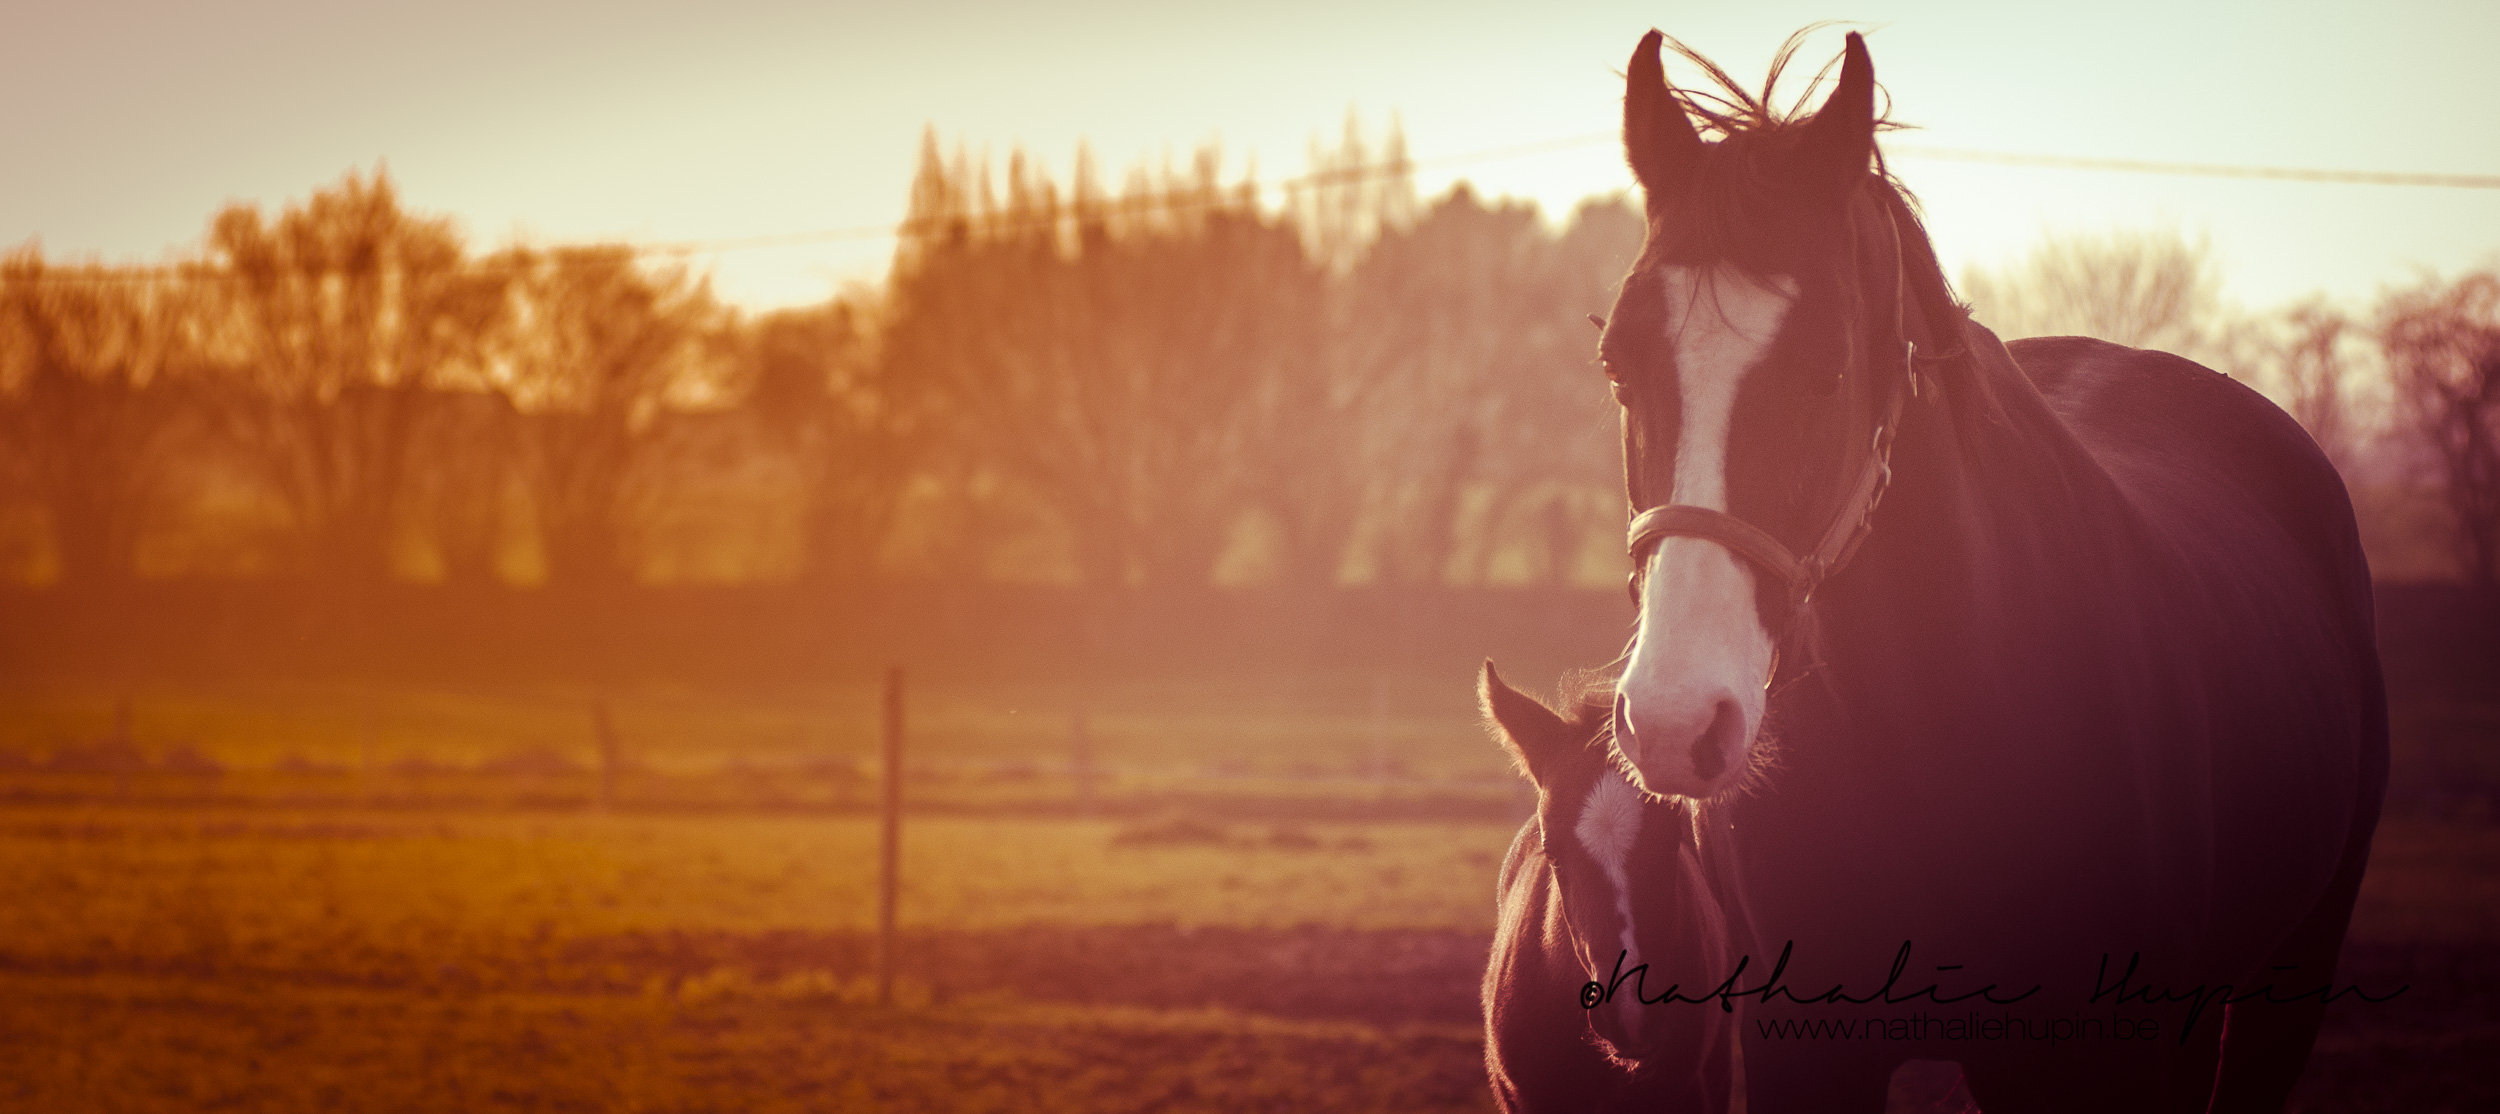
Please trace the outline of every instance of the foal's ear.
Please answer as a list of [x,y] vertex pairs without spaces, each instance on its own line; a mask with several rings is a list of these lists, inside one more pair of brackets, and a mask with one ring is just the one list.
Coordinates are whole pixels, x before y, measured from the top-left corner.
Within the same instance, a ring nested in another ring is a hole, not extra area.
[[1663,34],[1653,29],[1641,40],[1628,66],[1625,102],[1624,138],[1627,160],[1644,189],[1654,197],[1678,188],[1689,178],[1702,153],[1702,143],[1683,106],[1667,86],[1660,55]]
[[1875,127],[1874,86],[1871,58],[1861,36],[1853,31],[1847,35],[1841,74],[1835,91],[1804,127],[1802,154],[1808,174],[1841,190],[1854,185],[1870,171]]
[[1513,689],[1500,679],[1488,658],[1481,670],[1479,692],[1483,710],[1500,742],[1531,780],[1540,784],[1554,759],[1585,742],[1566,720],[1536,700]]

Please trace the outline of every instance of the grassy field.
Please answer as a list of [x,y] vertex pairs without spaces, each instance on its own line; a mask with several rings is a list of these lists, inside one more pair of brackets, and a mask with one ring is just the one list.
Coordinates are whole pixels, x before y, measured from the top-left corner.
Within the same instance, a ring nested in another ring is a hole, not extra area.
[[908,829],[901,1006],[869,1005],[870,823],[851,819],[241,813],[111,806],[19,807],[1,818],[0,1099],[19,1109],[952,1109],[1473,1109],[1483,1105],[1471,985],[1490,923],[1491,874],[1511,832],[1500,824],[1247,826],[1218,843],[1128,845],[1112,821],[930,819]]
[[[0,944],[18,961],[239,969],[282,975],[335,968],[408,971],[437,962],[480,968],[551,962],[562,943],[640,933],[860,932],[872,927],[876,826],[871,820],[758,817],[456,816],[186,812],[108,807],[14,809],[0,816],[0,888],[30,898],[0,908]],[[990,932],[1034,925],[1139,925],[1491,930],[1493,871],[1514,830],[1502,824],[1248,825],[1227,843],[1132,844],[1108,821],[937,818],[910,822],[904,844],[901,925]]]
[[[189,744],[239,770],[269,767],[289,758],[344,770],[416,759],[458,767],[542,751],[585,765],[595,760],[594,705],[607,704],[626,756],[640,765],[672,773],[740,759],[769,767],[814,759],[866,762],[878,750],[879,680],[862,675],[848,684],[737,691],[647,685],[615,692],[583,686],[429,689],[390,684],[70,683],[0,687],[0,751],[29,757],[112,732],[117,704],[129,706],[132,741],[151,753]],[[1070,760],[1074,717],[1081,710],[1097,761],[1118,768],[1310,775],[1349,772],[1383,757],[1414,777],[1506,777],[1508,766],[1475,719],[1472,673],[1352,679],[1252,675],[1213,680],[1104,683],[1083,688],[910,678],[910,738],[916,763],[1054,766]]]
[[[730,692],[646,687],[619,693],[580,688],[434,690],[353,685],[0,685],[0,800],[351,807],[537,809],[609,805],[628,810],[838,813],[873,809],[879,771],[879,689],[868,677],[848,686]],[[1507,818],[1520,810],[1523,789],[1472,713],[1471,677],[1387,677],[1355,682],[1250,676],[1225,681],[1106,684],[1087,688],[914,682],[909,692],[907,769],[914,803],[925,810],[1133,814],[1177,810],[1308,818],[1406,816]],[[602,750],[602,715],[615,749]]]
[[[0,1102],[21,1110],[360,1109],[1433,1110],[1483,1107],[1473,991],[1490,925],[1492,872],[1510,829],[1494,823],[1237,826],[1202,834],[1225,842],[1132,845],[1113,821],[938,818],[909,828],[900,1006],[869,1004],[869,823],[855,819],[239,812],[85,805],[14,807],[0,827]],[[2499,1043],[2500,832],[2403,821],[2386,830],[2348,961],[2348,977],[2417,988],[2390,1006],[2338,1008],[2303,1109],[2466,1110]]]
[[[1087,724],[1107,773],[1092,816],[1075,807],[1066,770],[1030,759],[1069,744],[1068,700],[1060,693],[928,689],[913,706],[920,812],[906,828],[897,1005],[871,1000],[873,822],[864,812],[874,692],[718,694],[647,692],[610,700],[631,775],[601,804],[585,692],[454,693],[150,688],[0,693],[0,748],[24,755],[0,777],[0,1110],[344,1110],[1484,1110],[1476,989],[1491,928],[1493,875],[1521,807],[1495,749],[1437,683],[1272,691],[1243,681],[1230,688],[1096,690]],[[2385,826],[2345,961],[2345,980],[2414,987],[2394,1003],[2335,1006],[2301,1098],[2304,1112],[2480,1110],[2500,1098],[2500,829],[2476,820],[2406,815]],[[127,696],[136,770],[57,769],[37,758],[115,732],[113,704]],[[186,746],[222,769],[184,772],[163,759]],[[495,764],[538,747],[566,765]]]

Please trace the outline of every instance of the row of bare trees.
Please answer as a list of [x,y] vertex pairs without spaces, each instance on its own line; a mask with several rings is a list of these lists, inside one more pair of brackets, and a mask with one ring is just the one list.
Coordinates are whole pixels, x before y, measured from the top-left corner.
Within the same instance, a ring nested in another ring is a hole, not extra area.
[[[1556,230],[1527,205],[1484,202],[1463,187],[1427,204],[1416,198],[1397,138],[1375,147],[1351,127],[1277,207],[1222,175],[1214,152],[1107,188],[1082,153],[1065,184],[1017,157],[999,174],[927,141],[890,279],[880,291],[753,317],[717,305],[701,282],[617,246],[472,252],[448,221],[408,213],[385,178],[353,176],[272,217],[240,205],[216,216],[199,258],[163,269],[59,265],[27,247],[0,264],[0,560],[19,578],[111,587],[145,575],[266,575],[350,588],[407,579],[608,589],[655,578],[796,579],[828,587],[927,576],[1150,586],[1604,580],[1620,515],[1611,407],[1589,362],[1588,312],[1602,311],[1642,235],[1638,213],[1620,200],[1587,203]],[[2073,332],[2182,351],[2260,384],[2309,428],[2360,491],[2397,488],[2434,496],[2454,569],[2487,586],[2500,582],[2500,276],[2488,271],[2392,293],[2365,319],[2316,301],[2265,315],[2230,310],[2207,252],[2173,235],[2056,240],[2017,266],[1963,277],[1981,317],[2007,336]]]
[[407,214],[386,179],[352,176],[273,219],[239,205],[215,217],[203,259],[163,269],[55,265],[24,248],[0,268],[0,423],[7,494],[40,510],[45,564],[64,583],[110,585],[167,565],[186,571],[265,571],[353,586],[405,574],[413,535],[440,578],[479,581],[495,574],[508,497],[524,494],[550,578],[591,582],[623,576],[628,566],[618,543],[629,466],[672,392],[684,389],[726,316],[683,275],[652,272],[622,248],[584,248],[471,255],[446,221]]
[[[1083,164],[1066,192],[1018,161],[1009,167],[1003,201],[976,193],[982,174],[925,154],[910,237],[898,258],[880,340],[884,364],[943,396],[973,444],[964,456],[994,484],[1000,506],[1038,511],[1088,583],[1183,584],[1202,581],[1230,555],[1257,562],[1259,578],[1312,587],[1353,577],[1412,583],[1481,579],[1495,542],[1508,538],[1533,577],[1569,580],[1591,528],[1605,529],[1614,474],[1610,405],[1587,365],[1593,343],[1584,315],[1603,308],[1642,236],[1638,217],[1622,204],[1585,205],[1558,236],[1526,205],[1486,205],[1463,188],[1422,210],[1363,173],[1322,174],[1288,210],[1328,217],[1302,223],[1267,214],[1247,187],[1226,187],[1211,155],[1112,197],[1094,187]],[[1375,213],[1360,252],[1341,249],[1351,210]]]
[[718,306],[701,283],[615,247],[471,252],[448,222],[408,213],[385,178],[352,176],[273,217],[240,205],[215,217],[201,258],[163,269],[62,265],[23,248],[0,270],[0,556],[22,578],[110,586],[148,575],[266,574],[349,588],[405,579],[609,588],[658,575],[795,578],[832,585],[903,576],[962,576],[1126,585],[1383,580],[1569,579],[1610,524],[1610,419],[1584,323],[1639,245],[1639,220],[1622,204],[1589,204],[1556,234],[1526,205],[1485,203],[1463,189],[1426,206],[1416,200],[1394,139],[1379,152],[1350,130],[1335,172],[1306,179],[1281,212],[1219,177],[1215,154],[1105,190],[1084,161],[1064,188],[1018,158],[1003,177],[927,145],[891,280],[882,291],[754,317]]
[[[2228,304],[2211,250],[2174,232],[2126,231],[2055,238],[2005,269],[1971,269],[1961,283],[1979,318],[2007,337],[2076,334],[2187,354],[2262,389],[2305,427],[2346,478],[2364,518],[2365,537],[2387,549],[2427,547],[2435,557],[2427,562],[2374,552],[2374,563],[2418,575],[2427,570],[2500,591],[2500,271],[2488,268],[2445,280],[2430,276],[2382,295],[2375,306],[2359,315],[2316,297],[2270,312],[2249,312]],[[2408,514],[2415,504],[2427,504],[2428,514]]]

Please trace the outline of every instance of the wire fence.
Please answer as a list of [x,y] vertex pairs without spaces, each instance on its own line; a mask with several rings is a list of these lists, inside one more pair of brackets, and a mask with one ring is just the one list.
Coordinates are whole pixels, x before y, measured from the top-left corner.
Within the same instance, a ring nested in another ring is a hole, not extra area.
[[[1923,160],[2053,170],[2407,188],[2500,190],[2500,174],[2470,174],[2165,161],[1905,144],[1888,146],[1887,155]],[[1472,166],[1618,143],[1618,135],[1610,130],[1440,156],[1334,169],[1263,181],[1249,180],[1219,189],[1153,192],[1123,196],[1116,203],[1124,213],[1182,213],[1236,204],[1245,192],[1262,198],[1302,189],[1394,179],[1420,171]],[[910,220],[718,238],[635,243],[621,240],[550,246],[625,249],[640,255],[682,257],[838,243],[896,240],[943,231],[949,222]],[[219,278],[222,273],[197,265],[103,266],[48,268],[40,282],[144,281],[176,277]],[[981,224],[984,231],[1009,232],[1056,224],[1069,218],[1063,214],[1039,220],[991,220]]]

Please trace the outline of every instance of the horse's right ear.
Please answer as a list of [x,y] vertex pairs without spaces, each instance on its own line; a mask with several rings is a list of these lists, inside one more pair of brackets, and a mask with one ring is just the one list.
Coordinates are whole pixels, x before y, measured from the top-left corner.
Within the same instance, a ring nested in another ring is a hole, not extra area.
[[1540,785],[1552,759],[1581,742],[1565,719],[1541,703],[1511,688],[1499,677],[1488,658],[1481,670],[1479,692],[1482,708],[1500,743],[1510,752],[1524,774]]
[[1637,179],[1654,200],[1681,187],[1690,177],[1702,154],[1703,145],[1683,105],[1668,88],[1661,60],[1662,33],[1653,29],[1641,40],[1628,65],[1624,123],[1625,155]]
[[1802,151],[1814,174],[1838,189],[1853,189],[1870,174],[1877,123],[1871,57],[1860,33],[1852,31],[1846,37],[1841,72],[1837,85],[1825,104],[1803,126]]

